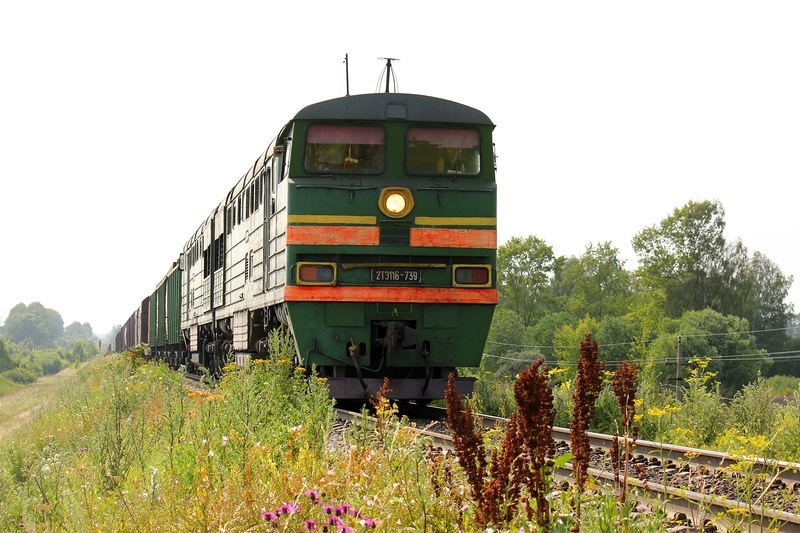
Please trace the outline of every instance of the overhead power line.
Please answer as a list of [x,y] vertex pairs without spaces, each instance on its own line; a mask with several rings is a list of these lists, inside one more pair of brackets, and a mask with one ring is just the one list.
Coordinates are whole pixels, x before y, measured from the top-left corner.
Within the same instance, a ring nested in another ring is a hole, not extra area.
[[[664,340],[677,339],[679,336],[685,338],[696,338],[726,336],[735,336],[748,334],[765,333],[780,331],[786,331],[796,329],[793,327],[787,328],[779,328],[734,332],[697,334],[685,334],[665,336],[647,340],[632,340],[628,342],[598,344],[598,348],[632,345],[642,345]],[[528,349],[553,350],[560,349],[579,349],[575,346],[560,346],[532,345],[505,343],[493,341],[487,341],[488,344]]]

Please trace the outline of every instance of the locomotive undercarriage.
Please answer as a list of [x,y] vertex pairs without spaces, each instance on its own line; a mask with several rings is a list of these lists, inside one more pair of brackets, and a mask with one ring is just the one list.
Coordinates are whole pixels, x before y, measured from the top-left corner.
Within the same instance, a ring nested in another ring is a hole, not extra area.
[[[450,372],[457,376],[457,368],[432,365],[431,341],[418,338],[416,320],[375,320],[370,323],[369,338],[362,341],[349,339],[342,343],[342,352],[330,358],[342,364],[316,366],[317,374],[327,379],[331,397],[339,399],[362,399],[374,396],[384,385],[384,377],[389,379],[389,398],[423,400],[443,397],[447,386]],[[190,353],[186,350],[172,349],[165,360],[177,368],[181,364],[206,368],[213,375],[218,375],[227,363],[233,361],[243,367],[251,359],[268,359],[268,333],[289,321],[282,307],[250,311],[248,315],[246,350],[234,349],[245,345],[243,340],[235,336],[231,317],[217,320],[215,328],[208,324],[198,327],[197,345],[200,351]],[[471,395],[475,381],[470,378],[456,378],[456,390],[462,395]],[[399,358],[418,359],[413,365],[397,366]]]
[[[327,378],[331,397],[342,399],[355,399],[372,397],[385,386],[384,378],[388,378],[388,397],[395,399],[410,399],[423,400],[443,397],[448,385],[448,378],[451,373],[457,377],[457,368],[432,365],[431,341],[419,339],[415,320],[375,320],[370,322],[370,335],[369,344],[351,339],[344,344],[347,365],[323,366],[317,368],[320,375]],[[473,393],[474,380],[456,378],[456,390],[464,396]],[[402,366],[397,364],[401,359],[410,364]]]
[[269,332],[281,326],[285,322],[280,318],[284,315],[279,308],[267,308],[247,311],[247,324],[237,328],[232,317],[226,317],[198,327],[197,351],[191,353],[191,362],[198,366],[205,368],[214,375],[220,374],[225,365],[232,361],[244,367],[250,359],[264,359],[269,357],[268,340]]

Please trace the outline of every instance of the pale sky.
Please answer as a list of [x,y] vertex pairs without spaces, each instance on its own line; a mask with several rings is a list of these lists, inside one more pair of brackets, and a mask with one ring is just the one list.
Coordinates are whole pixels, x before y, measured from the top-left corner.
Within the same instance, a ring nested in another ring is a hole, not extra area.
[[[350,94],[376,92],[386,56],[400,59],[394,64],[399,91],[442,97],[483,110],[494,122],[498,158],[499,244],[514,236],[536,235],[552,246],[556,255],[581,255],[588,244],[611,241],[631,269],[636,265],[630,238],[690,201],[719,200],[726,210],[726,236],[768,256],[785,274],[800,278],[800,254],[796,242],[797,187],[800,165],[800,1],[637,1],[507,2],[439,1],[267,2],[28,0],[0,4],[0,221],[3,234],[0,268],[0,322],[14,305],[36,301],[61,313],[65,323],[89,322],[98,335],[125,321],[177,258],[185,242],[292,116],[305,105],[346,94],[344,56],[350,55]],[[800,308],[800,280],[796,281],[788,299]]]

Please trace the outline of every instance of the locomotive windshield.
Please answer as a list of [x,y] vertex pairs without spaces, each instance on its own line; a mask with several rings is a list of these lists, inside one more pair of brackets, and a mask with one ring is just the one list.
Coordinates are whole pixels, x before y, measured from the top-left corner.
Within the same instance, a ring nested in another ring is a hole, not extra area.
[[381,127],[373,126],[327,125],[313,125],[308,128],[306,140],[304,167],[307,172],[320,173],[374,174],[382,172],[384,165],[384,131]]
[[480,138],[478,130],[463,129],[421,128],[417,127],[408,129],[406,140],[406,171],[413,174],[454,175],[477,175],[480,170]]

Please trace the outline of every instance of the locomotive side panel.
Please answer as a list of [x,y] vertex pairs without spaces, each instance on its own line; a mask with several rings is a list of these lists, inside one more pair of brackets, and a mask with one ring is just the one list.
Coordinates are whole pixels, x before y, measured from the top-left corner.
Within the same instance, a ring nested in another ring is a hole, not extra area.
[[[274,292],[283,288],[286,282],[286,239],[288,187],[286,179],[282,175],[281,160],[276,158],[273,163],[271,175],[268,210],[269,223],[268,228],[269,241],[267,259],[265,263],[266,269],[264,274],[266,282],[266,290]],[[273,298],[278,301],[283,295]]]

